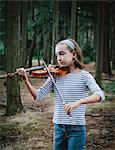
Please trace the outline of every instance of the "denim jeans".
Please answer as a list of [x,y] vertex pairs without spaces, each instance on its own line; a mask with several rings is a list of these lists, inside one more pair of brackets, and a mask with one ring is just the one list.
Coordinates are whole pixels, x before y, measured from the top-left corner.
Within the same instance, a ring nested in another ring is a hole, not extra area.
[[86,135],[85,126],[83,125],[64,125],[54,124],[54,150],[83,150],[85,145],[86,139]]

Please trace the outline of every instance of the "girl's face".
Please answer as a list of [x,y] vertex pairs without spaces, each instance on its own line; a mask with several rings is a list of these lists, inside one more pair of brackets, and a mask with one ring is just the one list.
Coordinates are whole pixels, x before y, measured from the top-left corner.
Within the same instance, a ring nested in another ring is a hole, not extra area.
[[59,65],[65,67],[69,66],[73,66],[74,64],[74,59],[76,56],[76,55],[75,51],[71,52],[68,50],[66,45],[64,44],[60,45],[62,44],[58,45],[57,45],[55,49],[56,57],[57,57],[57,61]]

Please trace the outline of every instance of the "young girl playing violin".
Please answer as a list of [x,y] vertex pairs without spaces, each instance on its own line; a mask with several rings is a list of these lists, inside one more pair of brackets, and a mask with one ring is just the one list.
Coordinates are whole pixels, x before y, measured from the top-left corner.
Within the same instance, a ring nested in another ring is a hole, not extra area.
[[[54,91],[54,114],[53,118],[54,128],[54,150],[83,150],[86,141],[85,120],[85,116],[86,104],[99,102],[104,100],[105,98],[103,91],[101,89],[95,81],[91,74],[83,69],[82,57],[82,53],[80,48],[76,41],[72,39],[61,40],[55,47],[55,52],[59,66],[63,67],[67,67],[67,74],[64,76],[58,77],[54,77],[54,78],[56,85],[56,87],[52,81],[51,77],[48,77],[48,78],[45,83],[39,89],[35,89],[31,84],[29,81],[24,68],[19,68],[17,71],[19,75],[23,77],[23,79],[34,99],[38,100],[42,100],[46,94],[47,94],[52,91]],[[89,89],[92,94],[92,95],[89,96]],[[59,91],[63,97],[63,101],[61,98]]]

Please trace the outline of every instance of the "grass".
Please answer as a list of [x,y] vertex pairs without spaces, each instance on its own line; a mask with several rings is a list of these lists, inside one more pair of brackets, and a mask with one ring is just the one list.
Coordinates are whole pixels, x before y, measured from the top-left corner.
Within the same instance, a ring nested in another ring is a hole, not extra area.
[[34,133],[36,129],[35,129],[34,125],[30,124],[28,124],[25,126],[20,125],[18,122],[14,122],[10,123],[6,122],[8,123],[1,123],[0,126],[0,137],[1,137],[0,139],[0,143],[4,145],[6,143],[15,142],[19,140],[17,139],[23,140],[27,139]]
[[108,83],[104,83],[103,86],[103,90],[108,94],[114,94],[115,92],[115,81]]

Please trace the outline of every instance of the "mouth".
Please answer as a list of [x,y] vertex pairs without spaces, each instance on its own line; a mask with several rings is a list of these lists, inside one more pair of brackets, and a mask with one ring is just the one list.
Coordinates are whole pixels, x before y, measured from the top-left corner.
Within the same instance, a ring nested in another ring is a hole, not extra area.
[[65,67],[67,66],[63,63],[59,63],[60,67]]
[[65,64],[63,62],[58,62],[58,63],[61,67]]

